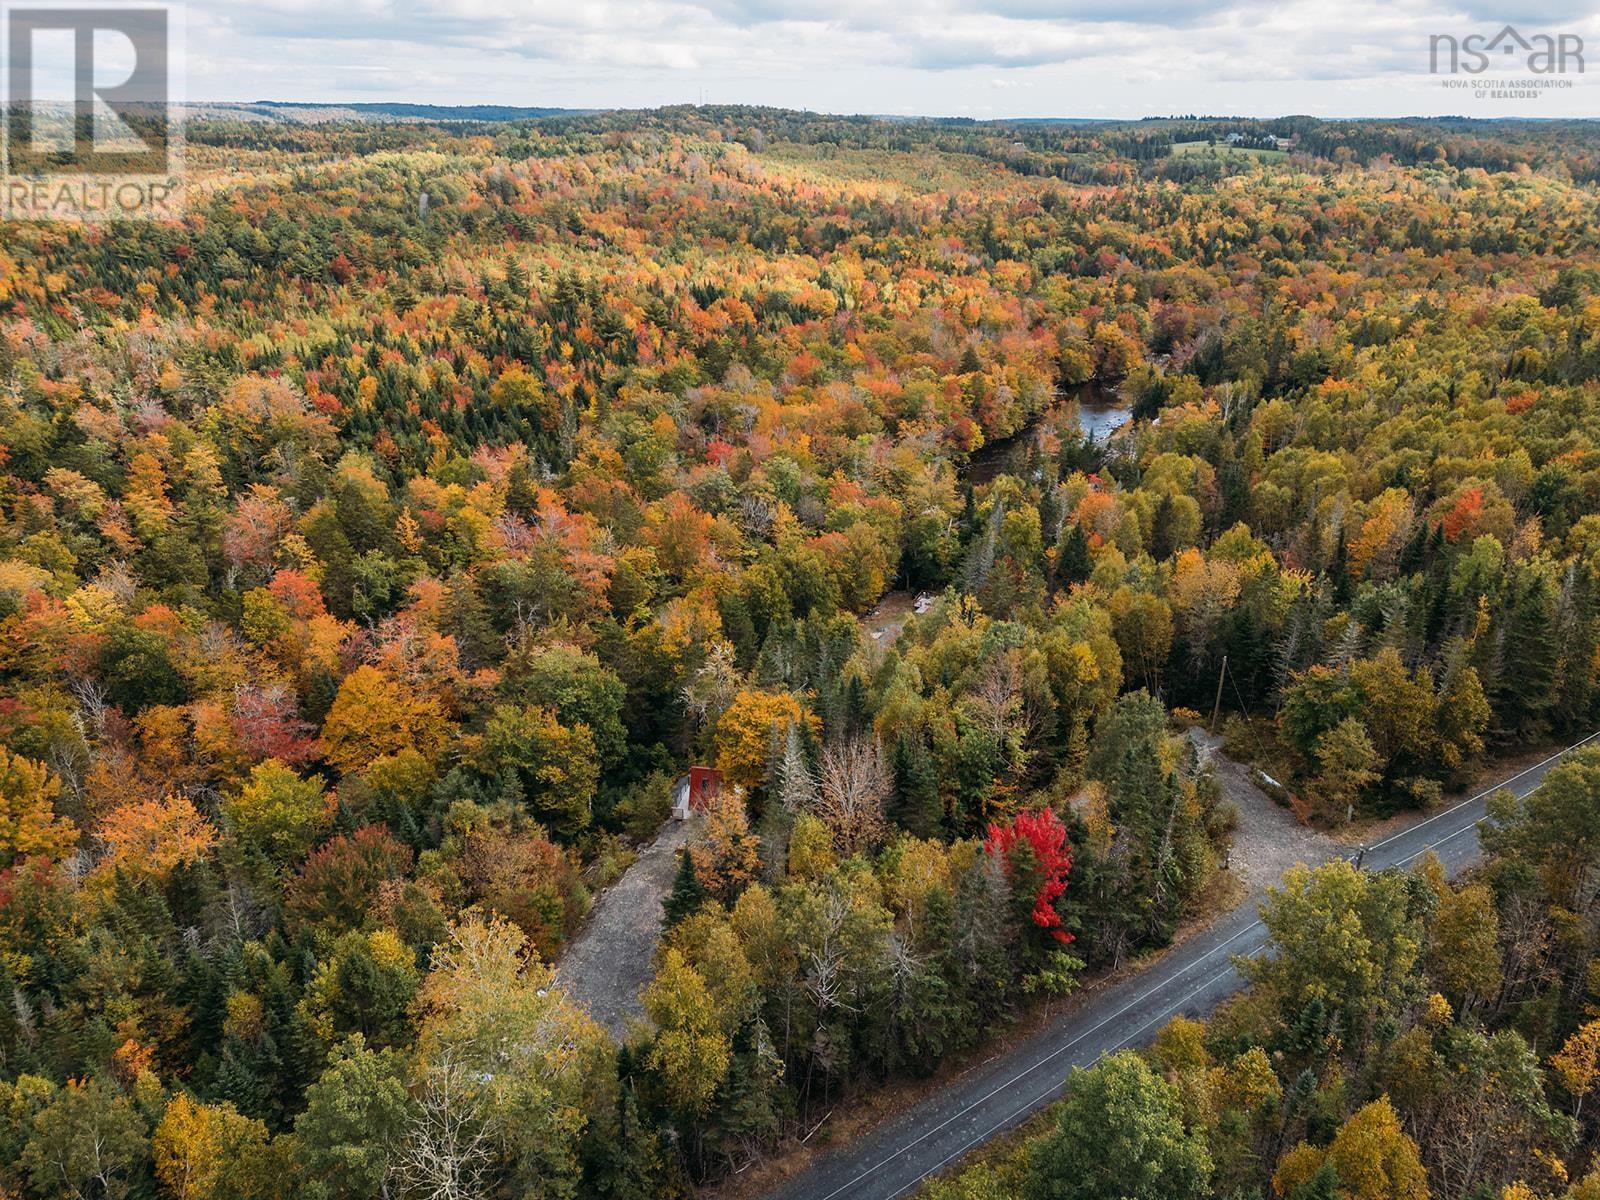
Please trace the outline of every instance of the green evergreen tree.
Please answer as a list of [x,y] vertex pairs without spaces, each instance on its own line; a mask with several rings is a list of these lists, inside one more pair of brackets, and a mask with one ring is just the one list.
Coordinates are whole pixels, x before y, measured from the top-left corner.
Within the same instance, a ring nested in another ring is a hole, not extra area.
[[1150,551],[1151,557],[1158,562],[1163,562],[1175,552],[1176,547],[1173,537],[1173,524],[1175,517],[1175,505],[1171,492],[1163,493],[1152,517]]
[[679,863],[671,890],[663,905],[665,925],[670,928],[699,909],[706,901],[708,896],[695,871],[692,859],[685,848],[679,852]]
[[1064,587],[1087,581],[1092,573],[1093,565],[1088,540],[1081,526],[1073,522],[1062,541],[1057,563],[1056,576],[1058,583]]
[[1314,1175],[1302,1185],[1291,1193],[1288,1200],[1339,1200],[1347,1194],[1342,1188],[1339,1173],[1332,1162],[1324,1162]]
[[888,806],[888,815],[896,824],[919,837],[932,837],[939,833],[943,817],[943,808],[939,792],[937,771],[923,738],[917,734],[902,733],[897,739],[891,753],[891,767],[894,778],[894,790]]

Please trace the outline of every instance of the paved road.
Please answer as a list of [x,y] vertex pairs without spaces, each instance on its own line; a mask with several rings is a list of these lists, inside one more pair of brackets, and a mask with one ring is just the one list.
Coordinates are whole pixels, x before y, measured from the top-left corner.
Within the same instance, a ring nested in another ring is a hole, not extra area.
[[[773,1194],[773,1200],[894,1200],[1057,1098],[1070,1068],[1089,1065],[1106,1053],[1146,1043],[1173,1015],[1203,1016],[1243,986],[1231,956],[1260,954],[1267,940],[1254,899],[1203,933],[1179,946],[1150,969],[1110,987],[1092,1003],[858,1140],[831,1152]],[[1505,786],[1523,797],[1537,788],[1550,768],[1566,754],[1600,737],[1597,733],[1538,764],[1363,850],[1362,863],[1369,869],[1411,865],[1431,848],[1453,875],[1470,866],[1478,857],[1477,823],[1484,817],[1486,797]]]

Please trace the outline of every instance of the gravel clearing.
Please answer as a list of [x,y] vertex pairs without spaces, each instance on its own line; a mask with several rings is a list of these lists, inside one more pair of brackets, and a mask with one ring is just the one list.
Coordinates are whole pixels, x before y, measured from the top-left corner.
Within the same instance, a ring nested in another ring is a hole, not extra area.
[[670,891],[678,866],[678,850],[689,843],[700,822],[697,817],[685,821],[670,819],[653,841],[646,845],[620,879],[596,899],[587,921],[556,964],[556,979],[567,994],[619,1040],[626,1033],[627,1022],[644,1014],[639,994],[653,976],[654,954],[662,932],[662,902]]
[[1288,867],[1301,863],[1315,866],[1341,853],[1345,849],[1333,837],[1301,824],[1287,808],[1281,807],[1255,784],[1252,767],[1229,758],[1221,751],[1222,739],[1194,726],[1188,732],[1203,761],[1211,761],[1225,796],[1239,808],[1239,825],[1234,835],[1230,866],[1252,892],[1277,883]]

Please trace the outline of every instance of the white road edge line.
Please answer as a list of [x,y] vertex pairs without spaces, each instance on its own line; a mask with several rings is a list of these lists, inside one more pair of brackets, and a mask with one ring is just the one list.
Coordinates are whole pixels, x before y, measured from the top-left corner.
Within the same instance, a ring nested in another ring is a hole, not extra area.
[[[1036,1106],[1037,1101],[1029,1101],[973,1140],[965,1144],[921,1176],[892,1195],[888,1200],[895,1200],[977,1146],[986,1142],[997,1132],[1005,1128]],[[1180,1009],[1194,997],[1236,969],[1231,962],[1228,966],[1210,976],[1171,1006],[1126,1036],[1112,1051],[1123,1049],[1143,1032]]]
[[929,1128],[911,1142],[904,1145],[825,1196],[820,1200],[832,1200],[950,1124],[967,1115],[997,1095],[1009,1089],[1022,1079],[1070,1050],[1083,1040],[1194,969],[1203,966],[1215,954],[1261,925],[1257,920],[1232,935],[1204,955],[1174,972],[1069,1041],[991,1090],[942,1122]]
[[[909,1190],[936,1174],[952,1161],[963,1156],[977,1146],[986,1142],[997,1132],[1007,1127],[1035,1106],[1036,1101],[1030,1101],[1006,1117],[979,1136],[976,1140],[969,1142],[936,1165],[923,1175],[892,1196],[889,1200],[895,1200]],[[1123,1049],[1142,1033],[1153,1025],[1183,1008],[1190,999],[1235,968],[1234,964],[1230,963],[1228,967],[1214,974],[1195,989],[1188,993],[1174,1004],[1131,1033],[1116,1046],[1114,1050]],[[1456,830],[1433,842],[1429,843],[1395,865],[1404,867],[1415,861],[1430,851],[1468,832],[1474,831],[1476,827],[1475,823]],[[1502,787],[1507,786],[1513,781],[1544,764],[1540,763],[1507,781]],[[1472,799],[1476,800],[1501,789],[1495,788]],[[1241,933],[1248,932],[1262,923],[1258,920]],[[1210,953],[1196,961],[1197,964],[1210,957]],[[1451,811],[1458,809],[1463,805],[1457,804]],[[1418,823],[1413,829],[1421,828],[1422,823]],[[1583,743],[1575,743],[1575,748]],[[1253,953],[1244,957],[1254,957]],[[1387,839],[1384,844],[1393,839]],[[1585,742],[1591,739],[1585,738]]]
[[[1167,978],[1155,984],[1115,1012],[957,1112],[821,1198],[833,1200],[952,1123],[970,1114],[995,1096],[1068,1051],[1091,1034],[1221,952],[1227,946],[1262,926],[1259,918]],[[1600,737],[1599,730],[1512,776],[1365,849],[1369,854],[1440,819],[1478,802]],[[1032,1100],[977,1138],[967,1143],[889,1198],[894,1200],[984,1142],[1037,1103]],[[1152,1025],[1183,1006],[1200,991],[1235,968],[1231,962],[1177,1002],[1124,1039],[1119,1049]],[[1395,865],[1406,866],[1430,850],[1476,827],[1476,822],[1429,844]]]
[[1600,736],[1600,731],[1596,731],[1513,776],[1405,829],[1400,830],[1379,842],[1364,848],[1369,853],[1374,852],[1400,838],[1418,830],[1439,819],[1486,798],[1498,791],[1512,786],[1523,777],[1561,758]]

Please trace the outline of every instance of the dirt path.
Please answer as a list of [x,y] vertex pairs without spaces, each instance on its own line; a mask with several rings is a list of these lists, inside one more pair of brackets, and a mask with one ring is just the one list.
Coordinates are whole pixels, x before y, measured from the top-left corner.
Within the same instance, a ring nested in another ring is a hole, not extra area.
[[689,842],[699,821],[671,819],[616,883],[598,897],[586,923],[556,964],[557,979],[572,999],[582,1005],[603,1027],[620,1040],[629,1020],[644,1013],[638,996],[652,976],[655,951],[662,927],[662,900],[668,895],[678,866],[678,850]]
[[1343,848],[1334,838],[1299,823],[1289,810],[1278,805],[1255,784],[1252,767],[1228,758],[1221,750],[1222,739],[1194,726],[1188,732],[1203,761],[1210,761],[1226,796],[1239,808],[1239,825],[1234,835],[1229,867],[1239,874],[1250,892],[1277,882],[1287,868],[1298,863],[1316,865],[1340,853]]

